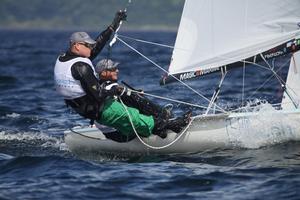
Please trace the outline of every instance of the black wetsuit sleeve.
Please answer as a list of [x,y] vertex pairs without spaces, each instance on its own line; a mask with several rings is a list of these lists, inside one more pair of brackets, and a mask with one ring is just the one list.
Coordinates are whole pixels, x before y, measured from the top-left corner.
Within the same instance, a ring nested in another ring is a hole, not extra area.
[[87,94],[89,96],[93,97],[96,101],[101,103],[101,102],[103,99],[104,98],[100,90],[98,79],[96,78],[92,69],[89,65],[83,62],[77,62],[71,67],[71,71],[73,78],[80,81],[82,87]]
[[110,38],[113,32],[110,28],[108,28],[101,33],[99,35],[96,39],[96,43],[97,41],[95,48],[92,50],[91,55],[89,58],[91,60],[95,59],[97,56],[101,51],[107,42]]

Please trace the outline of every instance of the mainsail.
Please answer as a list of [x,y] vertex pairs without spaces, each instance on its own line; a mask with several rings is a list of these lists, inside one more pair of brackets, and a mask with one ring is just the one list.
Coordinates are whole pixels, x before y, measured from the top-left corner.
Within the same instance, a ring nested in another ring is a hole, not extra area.
[[161,82],[166,83],[174,80],[173,76],[181,80],[192,78],[213,72],[220,71],[222,67],[233,67],[245,60],[257,60],[256,55],[262,55],[261,59],[268,59],[299,50],[299,40],[296,39],[300,34],[300,11],[300,0],[186,0],[181,19],[174,49],[169,69],[169,73]]

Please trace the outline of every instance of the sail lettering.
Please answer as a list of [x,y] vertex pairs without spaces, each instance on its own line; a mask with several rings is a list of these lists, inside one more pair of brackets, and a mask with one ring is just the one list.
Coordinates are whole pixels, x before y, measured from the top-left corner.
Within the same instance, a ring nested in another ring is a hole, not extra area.
[[193,72],[188,72],[181,74],[180,75],[180,80],[184,80],[197,77],[203,75],[207,74],[217,71],[221,70],[220,69],[220,67],[216,68],[212,68],[208,69],[200,70]]
[[282,51],[278,51],[276,52],[264,55],[265,58],[268,59],[279,56],[284,54],[284,52]]
[[181,74],[180,76],[180,80],[183,80],[192,78],[196,77],[195,73],[193,72],[189,72],[187,73]]

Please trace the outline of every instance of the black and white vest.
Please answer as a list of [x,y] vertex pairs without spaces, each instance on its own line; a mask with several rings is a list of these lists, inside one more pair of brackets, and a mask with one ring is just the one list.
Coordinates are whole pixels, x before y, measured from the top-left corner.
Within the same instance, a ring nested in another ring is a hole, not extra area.
[[82,87],[80,83],[80,81],[74,79],[71,72],[71,67],[77,62],[82,62],[86,63],[91,66],[93,70],[95,75],[96,75],[93,65],[89,58],[78,57],[73,59],[72,59],[65,62],[61,62],[58,57],[55,65],[54,72],[54,76],[56,89],[58,93],[62,95],[64,99],[73,99],[81,97],[85,95],[87,95],[86,94]]

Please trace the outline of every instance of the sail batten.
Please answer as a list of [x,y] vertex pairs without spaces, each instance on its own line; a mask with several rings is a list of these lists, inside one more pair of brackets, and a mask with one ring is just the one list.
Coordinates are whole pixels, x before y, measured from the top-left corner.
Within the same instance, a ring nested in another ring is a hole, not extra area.
[[[224,0],[220,1],[214,0],[186,0],[181,20],[169,69],[169,74],[175,74],[199,70],[208,70],[248,58],[262,52],[266,51],[291,39],[299,35],[300,11],[299,13],[300,4],[300,0],[250,0]],[[185,51],[180,50],[185,48]]]

